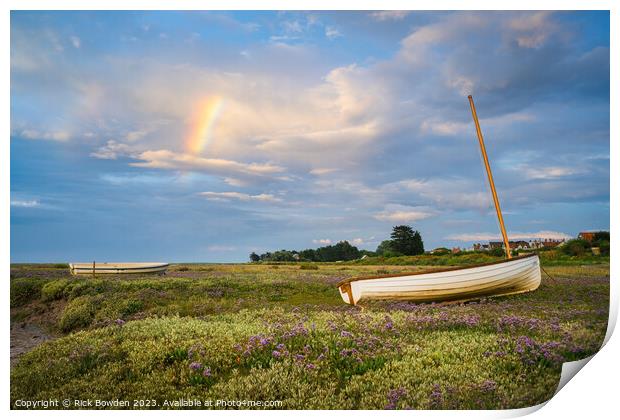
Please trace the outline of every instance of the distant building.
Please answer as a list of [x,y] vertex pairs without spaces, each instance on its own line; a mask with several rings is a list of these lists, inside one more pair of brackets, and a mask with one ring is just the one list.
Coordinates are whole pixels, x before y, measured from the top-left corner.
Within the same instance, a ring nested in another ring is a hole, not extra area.
[[461,252],[461,248],[459,247],[453,247],[451,251],[454,254]]
[[530,242],[530,248],[532,249],[536,249],[545,247],[549,247],[551,248],[559,246],[565,242],[565,239],[536,239],[531,241]]
[[578,234],[578,238],[581,239],[585,240],[589,242],[592,242],[596,233],[597,232],[591,232],[585,231],[587,232],[581,232]]

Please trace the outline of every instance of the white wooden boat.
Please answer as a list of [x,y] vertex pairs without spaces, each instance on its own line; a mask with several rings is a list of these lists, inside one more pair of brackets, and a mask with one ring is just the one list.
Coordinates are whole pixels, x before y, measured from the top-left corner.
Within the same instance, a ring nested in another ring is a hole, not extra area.
[[499,262],[470,266],[403,274],[349,279],[337,284],[342,298],[347,303],[354,305],[363,300],[376,299],[405,300],[423,302],[467,300],[487,296],[501,296],[537,290],[541,280],[539,256],[534,254],[512,257],[508,238],[492,174],[472,96],[468,97],[483,160],[488,178],[504,244],[507,259]]
[[527,292],[537,289],[541,281],[541,277],[538,254],[531,254],[497,262],[462,268],[451,268],[440,270],[431,270],[414,273],[405,273],[388,276],[364,277],[348,279],[338,284],[342,299],[347,303],[354,305],[361,301],[370,300],[405,300],[415,302],[431,302],[473,299],[488,296],[500,296]]
[[88,263],[70,263],[69,266],[72,274],[77,275],[86,274],[84,275],[103,274],[126,274],[149,273],[158,273],[162,274],[165,272],[169,265],[168,263],[156,262],[138,263],[98,262],[92,262]]

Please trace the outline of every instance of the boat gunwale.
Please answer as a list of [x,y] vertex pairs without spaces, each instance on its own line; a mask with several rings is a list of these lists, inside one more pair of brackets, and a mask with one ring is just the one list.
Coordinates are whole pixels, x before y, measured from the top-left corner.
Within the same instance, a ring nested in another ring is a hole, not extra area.
[[538,257],[538,253],[527,253],[529,254],[521,255],[499,261],[483,263],[465,266],[459,266],[435,269],[429,269],[416,272],[407,272],[383,275],[369,276],[355,277],[343,280],[337,283],[337,287],[357,281],[368,280],[376,280],[386,278],[405,277],[453,271],[496,265],[519,260],[530,258],[534,256]]
[[[100,270],[136,270],[155,269],[166,268],[170,266],[170,263],[162,263],[158,262],[154,263],[111,263],[105,262],[103,263],[95,263],[95,271]],[[69,263],[70,269],[75,270],[85,270],[93,272],[92,263]],[[124,266],[122,265],[127,264]]]

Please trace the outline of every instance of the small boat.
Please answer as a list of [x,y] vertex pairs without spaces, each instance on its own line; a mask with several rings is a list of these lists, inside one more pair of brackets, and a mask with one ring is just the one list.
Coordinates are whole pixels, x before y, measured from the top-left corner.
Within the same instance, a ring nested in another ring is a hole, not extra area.
[[76,275],[114,274],[127,274],[150,273],[155,273],[164,274],[169,265],[168,263],[157,262],[137,263],[124,263],[93,262],[89,263],[69,263],[71,274]]
[[353,278],[342,281],[338,285],[341,296],[344,302],[354,305],[363,300],[405,300],[415,302],[431,302],[469,300],[487,296],[500,296],[527,292],[537,289],[541,280],[540,267],[538,255],[534,254],[529,254],[497,262],[476,265],[463,268],[453,268],[368,277]]
[[472,96],[468,98],[481,152],[489,183],[504,244],[506,259],[502,261],[465,267],[453,267],[445,269],[422,271],[372,277],[364,277],[347,279],[338,284],[339,291],[344,302],[355,306],[359,301],[375,299],[404,300],[419,302],[461,301],[490,296],[501,296],[532,291],[539,287],[541,280],[540,264],[538,255],[534,254],[512,257],[508,238],[484,142]]

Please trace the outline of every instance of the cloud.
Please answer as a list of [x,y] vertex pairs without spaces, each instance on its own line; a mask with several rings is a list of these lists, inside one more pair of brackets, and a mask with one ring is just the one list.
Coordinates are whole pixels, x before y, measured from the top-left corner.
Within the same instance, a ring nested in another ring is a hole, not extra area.
[[325,36],[330,39],[334,39],[342,36],[342,34],[339,30],[334,27],[330,26],[326,26],[325,31]]
[[132,163],[131,165],[137,167],[180,170],[192,170],[226,176],[261,177],[272,177],[277,174],[286,171],[283,167],[268,163],[244,163],[225,159],[207,158],[181,153],[176,153],[169,150],[149,150],[131,155],[134,159],[141,161]]
[[41,131],[33,129],[25,129],[17,133],[20,137],[31,140],[49,140],[61,142],[65,142],[71,139],[71,132],[65,130],[45,131]]
[[81,41],[79,37],[75,36],[71,36],[70,39],[71,42],[74,48],[79,49],[81,46]]
[[557,30],[557,26],[550,18],[552,12],[546,11],[521,14],[509,20],[509,27],[515,31],[515,36],[517,44],[521,47],[528,48],[538,48],[542,46],[550,35]]
[[405,206],[403,205],[388,205],[385,210],[375,214],[374,218],[380,221],[398,223],[409,223],[425,219],[433,216],[434,214],[425,208]]
[[11,199],[10,204],[12,207],[16,207],[31,208],[40,206],[40,202],[37,200],[12,200]]
[[115,140],[109,140],[105,145],[100,147],[95,151],[90,153],[90,156],[99,159],[110,160],[114,160],[120,157],[130,156],[135,152],[135,148],[123,143],[116,142]]
[[565,167],[553,166],[551,167],[523,167],[516,169],[521,172],[524,172],[526,177],[529,179],[537,180],[538,179],[552,179],[564,177],[573,175],[578,174],[582,172],[580,169],[572,167]]
[[488,191],[479,189],[483,186],[484,179],[477,182],[467,178],[459,177],[447,177],[445,178],[419,179],[407,179],[390,184],[385,187],[388,191],[402,190],[415,193],[419,196],[421,200],[433,205],[440,210],[484,210],[488,209],[491,203],[490,193]]
[[332,244],[332,240],[330,239],[314,239],[311,241],[315,244],[321,245],[323,246]]
[[380,21],[385,21],[402,20],[412,12],[410,11],[386,10],[388,11],[378,11],[370,13],[370,16],[374,19]]
[[[572,236],[565,233],[554,231],[523,232],[522,232],[515,231],[513,232],[508,232],[508,236],[510,240],[546,239],[552,239],[559,240],[572,238],[570,237]],[[448,235],[445,239],[465,242],[480,241],[490,241],[501,240],[501,234],[485,233],[465,233],[463,234]]]
[[335,172],[339,170],[338,168],[315,168],[309,171],[310,174],[318,176],[325,175]]
[[205,197],[209,200],[216,201],[229,201],[233,200],[246,201],[271,202],[280,202],[283,200],[271,194],[265,194],[251,195],[246,193],[236,192],[201,192],[200,195]]

